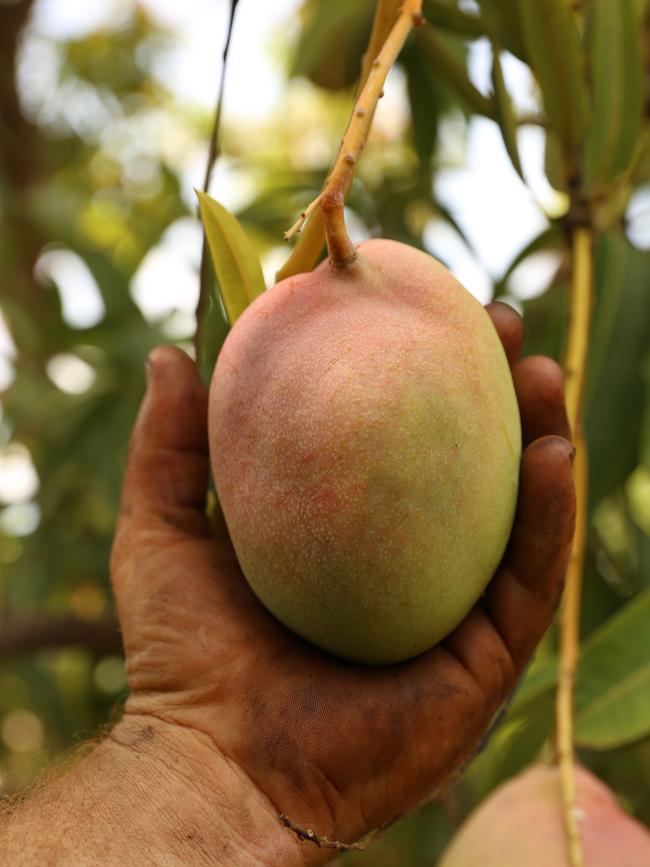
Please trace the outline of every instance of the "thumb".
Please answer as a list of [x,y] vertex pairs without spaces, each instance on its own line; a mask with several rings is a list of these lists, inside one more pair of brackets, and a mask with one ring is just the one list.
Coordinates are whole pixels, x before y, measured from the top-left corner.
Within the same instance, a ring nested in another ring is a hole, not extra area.
[[204,535],[208,526],[204,512],[209,473],[209,456],[207,432],[207,392],[191,359],[178,348],[163,345],[153,350],[147,364],[148,388],[139,412],[130,441],[122,493],[118,530],[138,528],[165,527],[187,533]]

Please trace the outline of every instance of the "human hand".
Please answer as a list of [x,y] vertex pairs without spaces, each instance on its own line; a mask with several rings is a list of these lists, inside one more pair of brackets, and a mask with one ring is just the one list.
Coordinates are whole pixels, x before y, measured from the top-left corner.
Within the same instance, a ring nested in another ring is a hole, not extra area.
[[[520,317],[502,304],[487,307],[510,361],[521,414],[524,446],[517,513],[507,553],[483,597],[453,633],[438,646],[410,661],[382,668],[346,663],[313,647],[283,627],[259,604],[241,573],[226,532],[215,531],[204,514],[209,467],[206,411],[208,397],[192,362],[176,348],[155,349],[150,361],[149,386],[133,433],[112,560],[112,575],[123,636],[130,693],[124,719],[140,717],[170,725],[188,741],[199,740],[227,762],[269,809],[330,839],[353,841],[420,803],[470,756],[549,625],[557,605],[570,550],[575,508],[562,376],[557,364],[541,356],[518,361],[523,335]],[[303,844],[303,857],[312,863],[322,857],[312,844]]]

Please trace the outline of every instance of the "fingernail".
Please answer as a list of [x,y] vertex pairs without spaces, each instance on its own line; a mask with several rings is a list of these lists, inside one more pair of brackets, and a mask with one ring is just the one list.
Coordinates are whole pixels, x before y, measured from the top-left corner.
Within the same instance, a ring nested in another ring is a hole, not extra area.
[[147,383],[150,384],[155,374],[155,360],[153,357],[153,351],[147,358],[145,364],[145,371]]
[[167,347],[163,346],[156,346],[149,354],[145,366],[148,383],[150,383],[159,376],[160,372],[164,369],[169,359]]
[[160,372],[165,366],[165,362],[166,360],[164,347],[157,346],[149,354],[145,365],[147,380],[149,384],[159,376]]

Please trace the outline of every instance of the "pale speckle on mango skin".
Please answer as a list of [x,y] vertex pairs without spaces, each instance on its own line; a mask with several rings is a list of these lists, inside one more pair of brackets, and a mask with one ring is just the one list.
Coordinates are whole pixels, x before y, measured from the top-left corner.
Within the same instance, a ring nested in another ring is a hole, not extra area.
[[219,498],[242,570],[257,596],[283,623],[324,649],[351,660],[373,663],[397,662],[420,653],[450,633],[481,595],[504,551],[514,515],[521,448],[520,421],[511,377],[500,341],[484,309],[436,260],[396,241],[369,241],[361,245],[358,271],[334,271],[325,262],[314,272],[281,282],[255,301],[231,330],[220,355],[211,387],[209,426],[212,465]]

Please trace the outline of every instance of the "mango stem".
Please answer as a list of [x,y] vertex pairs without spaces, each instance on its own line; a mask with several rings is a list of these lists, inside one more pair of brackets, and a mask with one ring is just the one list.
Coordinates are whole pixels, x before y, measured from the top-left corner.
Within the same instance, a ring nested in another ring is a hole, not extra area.
[[[287,259],[276,274],[276,282],[296,274],[311,271],[316,265],[325,242],[325,232],[322,211],[317,208],[312,214]],[[402,0],[378,0],[375,10],[372,29],[368,45],[363,58],[361,72],[355,95],[355,100],[365,84],[370,70],[372,61],[379,53],[399,13]]]
[[344,214],[344,201],[370,130],[372,120],[378,101],[382,97],[385,80],[412,28],[423,23],[422,0],[404,0],[397,18],[377,56],[371,61],[366,80],[357,97],[336,161],[323,189],[283,237],[289,239],[299,232],[307,219],[319,206],[322,211],[330,260],[334,266],[345,267],[356,259],[356,251],[347,233]]

